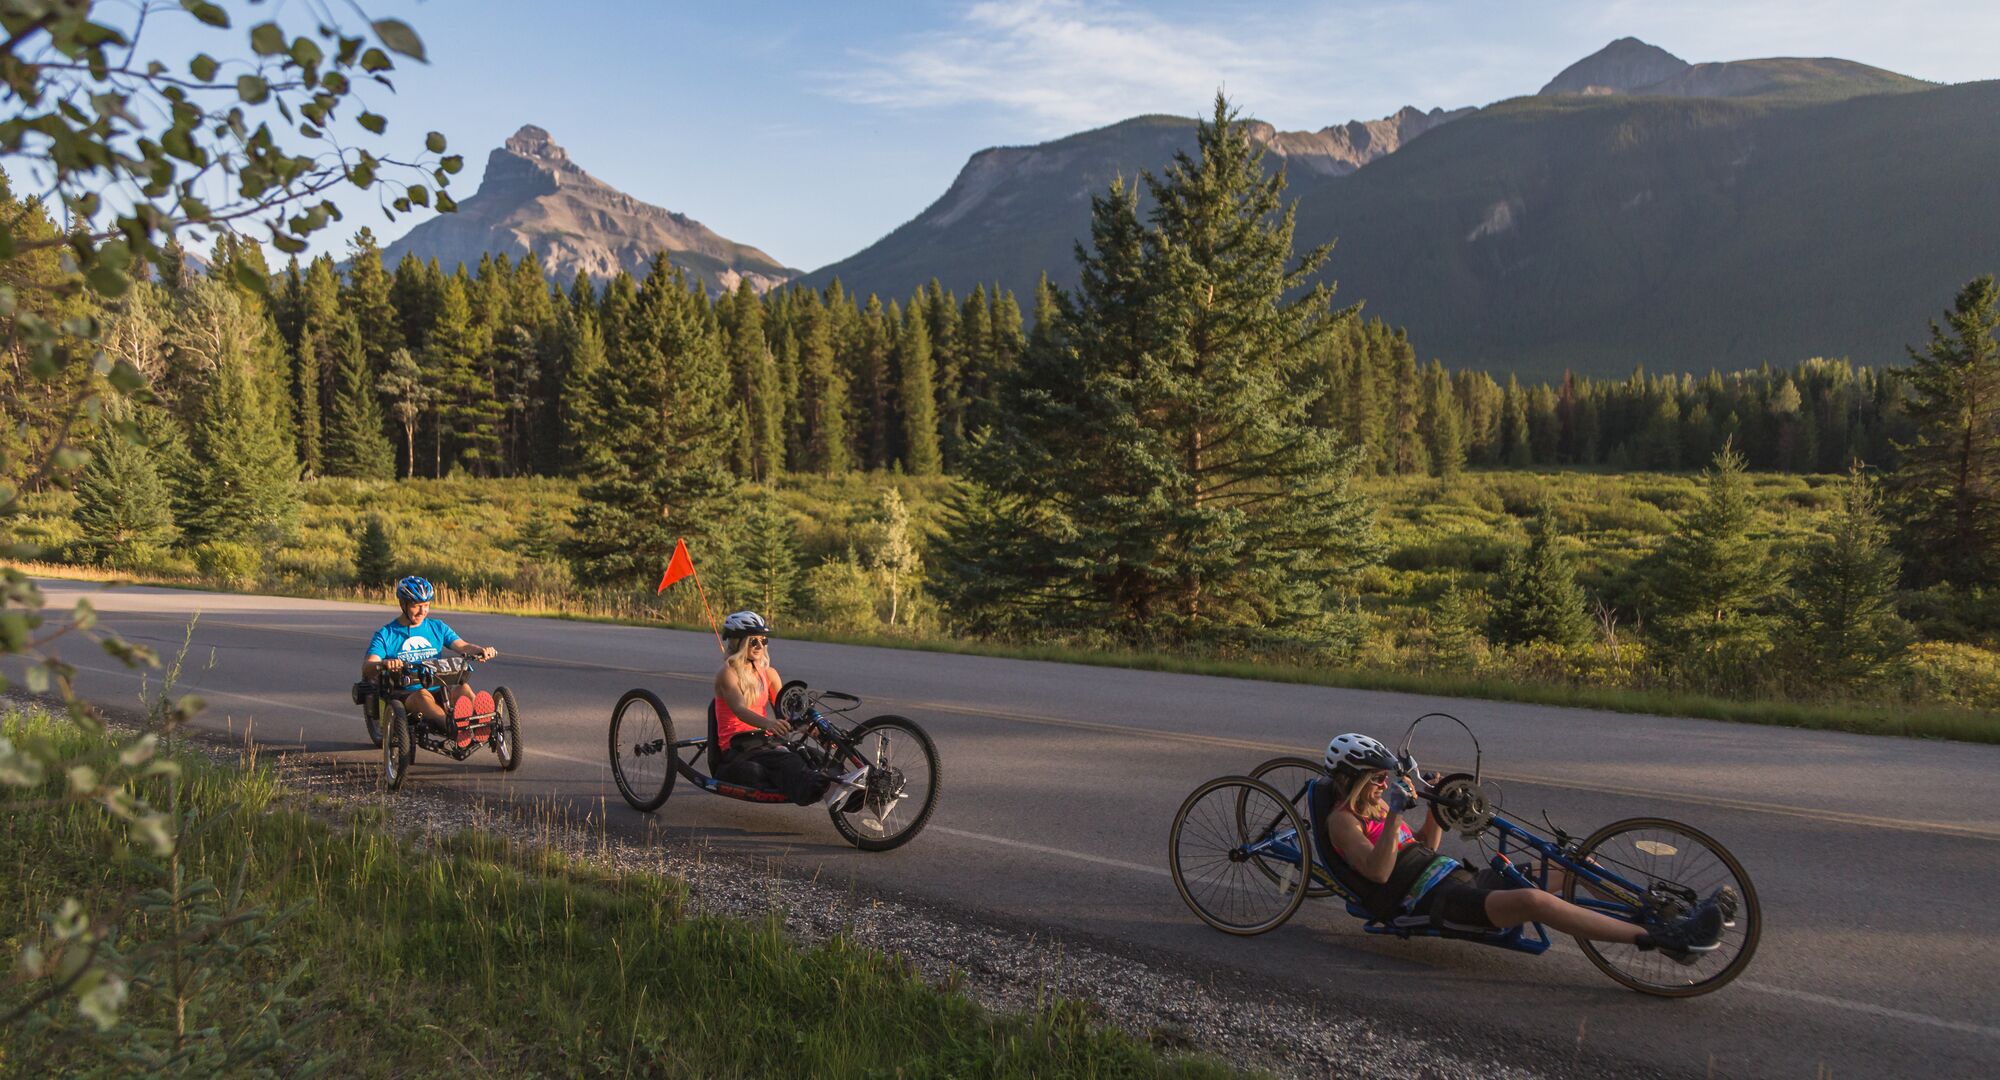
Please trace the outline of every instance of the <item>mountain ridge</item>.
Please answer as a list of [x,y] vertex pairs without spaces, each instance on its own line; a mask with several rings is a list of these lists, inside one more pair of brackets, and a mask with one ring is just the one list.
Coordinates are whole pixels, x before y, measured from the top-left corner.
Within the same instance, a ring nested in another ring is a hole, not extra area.
[[533,250],[550,278],[567,283],[584,271],[600,282],[622,270],[641,277],[659,250],[714,292],[732,289],[746,279],[760,292],[793,279],[797,274],[757,248],[722,237],[687,215],[643,202],[597,179],[576,164],[546,129],[526,124],[491,152],[477,193],[459,203],[457,212],[426,219],[384,249],[384,262],[392,266],[408,252],[424,260],[436,257],[442,266],[470,265],[489,252],[520,259]]

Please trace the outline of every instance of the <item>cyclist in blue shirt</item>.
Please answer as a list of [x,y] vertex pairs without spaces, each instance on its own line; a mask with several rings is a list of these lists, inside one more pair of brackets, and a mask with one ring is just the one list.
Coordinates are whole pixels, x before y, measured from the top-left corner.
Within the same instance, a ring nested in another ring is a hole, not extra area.
[[[446,622],[428,616],[436,589],[423,577],[409,576],[398,581],[395,590],[402,614],[376,631],[362,669],[364,679],[374,681],[379,672],[395,673],[416,662],[431,659],[447,651],[470,658],[489,660],[498,654],[492,647],[474,645],[461,638]],[[435,729],[446,734],[452,734],[452,718],[430,689],[412,677],[401,686],[406,713],[431,724]],[[455,698],[469,702],[461,711],[470,714],[471,687],[464,682],[453,687]]]

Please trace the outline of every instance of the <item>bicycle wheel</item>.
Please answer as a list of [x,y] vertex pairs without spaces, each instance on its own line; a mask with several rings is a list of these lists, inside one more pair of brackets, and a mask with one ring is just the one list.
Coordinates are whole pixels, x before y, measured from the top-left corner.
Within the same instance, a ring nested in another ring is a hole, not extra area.
[[[1310,827],[1311,817],[1305,787],[1310,780],[1325,778],[1327,772],[1322,762],[1299,756],[1281,756],[1263,762],[1250,771],[1249,778],[1263,781],[1289,799],[1303,821]],[[1246,813],[1249,790],[1245,788],[1239,795],[1237,809],[1238,834],[1246,839],[1254,834]],[[1307,890],[1308,898],[1320,898],[1334,895],[1333,890],[1321,884],[1309,876]],[[1272,875],[1272,881],[1277,881],[1276,872],[1260,860],[1254,864]],[[1263,822],[1257,825],[1258,830],[1271,823]]]
[[388,717],[382,745],[384,766],[383,781],[385,789],[392,792],[398,790],[404,781],[414,752],[408,719],[401,709],[390,708],[388,712]]
[[657,696],[647,690],[635,689],[626,693],[615,706],[609,729],[609,755],[613,777],[620,792],[629,805],[642,812],[651,812],[665,802],[671,793],[676,775],[672,760],[673,726],[667,709]]
[[389,709],[389,704],[378,695],[368,696],[362,708],[366,731],[373,746],[377,748],[382,746],[384,739],[384,725],[380,715]]
[[[1168,853],[1173,880],[1184,902],[1208,925],[1224,932],[1242,936],[1261,934],[1282,925],[1305,900],[1308,869],[1303,818],[1288,799],[1263,781],[1237,775],[1206,781],[1186,798],[1176,815],[1170,833]],[[1270,822],[1246,838],[1237,828],[1239,813],[1251,822]]]
[[489,744],[500,759],[500,766],[503,772],[511,772],[518,769],[522,760],[522,748],[516,699],[509,688],[502,687],[495,689],[494,696],[497,715],[494,720]]
[[906,844],[924,827],[935,810],[941,790],[941,771],[937,752],[930,736],[911,720],[887,714],[858,724],[849,737],[853,750],[846,759],[833,765],[840,770],[862,762],[871,767],[858,801],[851,797],[829,812],[837,832],[862,851],[884,851]]
[[[1656,996],[1691,997],[1717,990],[1739,975],[1751,961],[1761,936],[1761,910],[1754,886],[1738,861],[1719,842],[1689,825],[1668,819],[1636,818],[1608,824],[1581,843],[1575,861],[1592,863],[1643,889],[1642,906],[1610,914],[1649,926],[1669,923],[1685,914],[1697,903],[1726,885],[1737,893],[1738,906],[1714,951],[1691,953],[1686,964],[1657,950],[1642,952],[1633,946],[1577,940],[1586,956],[1604,973],[1626,987]],[[1564,898],[1575,903],[1580,884],[1574,874],[1564,888]],[[1586,899],[1602,903],[1610,897],[1585,885]]]

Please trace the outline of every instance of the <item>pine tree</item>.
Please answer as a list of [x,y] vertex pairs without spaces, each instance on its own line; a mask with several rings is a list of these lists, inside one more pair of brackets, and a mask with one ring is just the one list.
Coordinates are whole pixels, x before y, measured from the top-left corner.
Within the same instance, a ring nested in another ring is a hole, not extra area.
[[1438,361],[1433,360],[1425,373],[1423,384],[1423,422],[1431,469],[1435,475],[1448,479],[1459,474],[1465,465],[1466,456],[1461,408],[1453,392],[1451,380]]
[[421,364],[439,394],[435,410],[440,445],[434,448],[434,475],[442,475],[442,443],[450,442],[453,462],[486,476],[496,471],[498,448],[496,428],[499,410],[493,398],[491,381],[482,372],[489,345],[474,320],[470,304],[468,281],[463,275],[455,275],[445,280],[436,319],[426,340]]
[[840,475],[852,467],[848,448],[847,387],[834,355],[832,319],[816,302],[809,302],[803,311],[804,327],[799,339],[804,458],[806,470],[829,476]]
[[895,407],[892,362],[892,346],[895,336],[888,314],[877,297],[871,294],[861,317],[861,332],[850,371],[855,415],[861,419],[863,425],[858,432],[863,468],[886,469],[894,458]]
[[605,346],[593,304],[566,310],[558,315],[558,334],[568,371],[560,390],[560,410],[557,437],[561,447],[560,470],[565,475],[576,475],[583,466],[582,443],[601,420],[596,403],[603,390],[601,384],[607,369]]
[[1839,486],[1839,501],[1822,534],[1799,555],[1790,585],[1779,604],[1781,649],[1788,661],[1786,668],[1804,687],[1860,689],[1877,682],[1892,669],[1911,636],[1908,627],[1895,613],[1895,592],[1901,562],[1889,545],[1889,533],[1879,514],[1874,482],[1856,467]]
[[1895,444],[1903,462],[1890,479],[1899,518],[1898,540],[1913,579],[1919,586],[1942,582],[1962,586],[1991,584],[2000,570],[2000,337],[2000,288],[1991,274],[1969,281],[1959,292],[1942,328],[1933,321],[1924,351],[1911,350],[1912,365],[1901,374],[1909,389],[1905,406],[1915,431],[1911,442]]
[[1199,159],[1178,153],[1162,178],[1144,178],[1152,207],[1146,227],[1137,227],[1135,200],[1117,187],[1093,201],[1092,248],[1083,253],[1078,297],[1062,307],[1063,344],[1057,356],[1026,355],[1005,381],[995,432],[975,471],[983,485],[1036,506],[1043,517],[1016,524],[1016,543],[1029,563],[1053,566],[1062,579],[1037,593],[1071,593],[1077,601],[1052,613],[1070,625],[1113,627],[1144,637],[1249,633],[1331,647],[1353,627],[1337,592],[1356,568],[1379,556],[1366,503],[1349,485],[1359,454],[1309,422],[1314,394],[1299,391],[1321,336],[1337,330],[1353,313],[1330,311],[1331,286],[1305,286],[1330,252],[1322,246],[1293,261],[1293,214],[1282,205],[1283,177],[1266,174],[1246,128],[1219,95],[1213,118],[1198,129]]
[[739,554],[749,602],[768,619],[780,618],[796,610],[796,596],[801,580],[794,532],[789,516],[773,499],[757,499],[746,520]]
[[1658,598],[1651,627],[1663,665],[1693,680],[1725,685],[1736,685],[1749,672],[1749,665],[1770,646],[1772,624],[1764,610],[1783,583],[1783,572],[1764,540],[1750,532],[1754,510],[1742,456],[1727,445],[1702,477],[1702,502],[1682,516],[1677,529],[1651,561],[1652,588]]
[[296,394],[296,417],[300,459],[308,475],[324,474],[327,430],[335,392],[335,372],[341,362],[344,336],[354,333],[351,317],[342,311],[338,276],[330,256],[321,256],[312,262],[299,288],[296,315],[298,322],[292,343],[294,348],[293,386]]
[[1582,588],[1576,582],[1574,564],[1562,545],[1553,504],[1544,498],[1530,527],[1526,546],[1509,551],[1499,577],[1498,586],[1492,600],[1490,635],[1495,643],[1514,645],[1544,641],[1567,647],[1581,646],[1590,639],[1591,629]]
[[436,390],[416,358],[406,349],[398,349],[392,352],[378,388],[389,403],[389,413],[401,426],[405,435],[404,451],[405,477],[413,477],[417,461],[416,432],[419,423],[436,399]]
[[1423,412],[1422,390],[1413,351],[1399,331],[1393,346],[1394,366],[1390,460],[1393,472],[1398,475],[1421,475],[1430,472],[1429,454],[1422,435],[1421,424]]
[[355,555],[356,583],[362,587],[373,588],[388,585],[395,575],[394,555],[387,532],[379,516],[370,515],[358,540]]
[[784,401],[780,396],[776,366],[764,329],[762,302],[745,278],[728,302],[727,334],[733,398],[742,410],[747,420],[738,435],[739,474],[761,481],[777,475],[783,468],[782,422]]
[[882,541],[871,555],[871,564],[890,600],[888,626],[897,626],[903,598],[919,586],[922,578],[922,565],[907,507],[898,490],[892,485],[885,489],[882,501],[883,527]]
[[1533,464],[1533,453],[1530,439],[1527,394],[1520,386],[1516,377],[1510,373],[1505,389],[1500,420],[1500,436],[1504,461],[1509,467],[1524,468]]
[[162,479],[151,449],[138,431],[120,426],[132,419],[130,406],[108,410],[104,422],[99,425],[91,447],[91,459],[78,476],[74,488],[77,504],[72,519],[82,532],[83,545],[95,558],[115,563],[146,548],[164,547],[178,536],[168,484]]
[[585,469],[590,478],[574,516],[574,534],[565,549],[586,581],[646,585],[666,566],[679,536],[708,537],[733,529],[735,481],[728,466],[734,436],[728,420],[729,377],[718,327],[707,312],[705,298],[660,256],[656,259],[617,349],[611,351],[597,406],[603,419],[585,442]]
[[513,542],[513,550],[525,560],[538,563],[552,563],[560,554],[560,537],[555,520],[543,505],[537,504],[523,523]]
[[925,310],[932,347],[935,374],[934,413],[938,433],[940,461],[943,472],[957,472],[963,457],[965,438],[962,387],[964,356],[960,311],[955,297],[933,278],[927,287]]
[[341,298],[343,308],[359,331],[363,354],[372,375],[379,375],[386,369],[390,355],[397,349],[407,347],[402,324],[392,297],[393,281],[383,266],[381,251],[371,230],[364,225],[350,242],[347,279]]
[[205,381],[190,442],[194,458],[204,464],[191,495],[191,513],[184,530],[195,543],[215,539],[246,543],[292,522],[299,508],[299,466],[276,418],[284,409],[269,375],[239,355],[226,355]]
[[908,474],[922,476],[936,475],[940,470],[940,453],[932,382],[933,356],[925,313],[914,305],[903,323],[896,347],[897,365],[901,375],[898,397],[902,403],[903,437],[903,467]]
[[340,343],[336,393],[325,437],[325,468],[327,475],[371,479],[393,479],[395,474],[395,450],[384,433],[385,419],[376,394],[375,383],[359,334],[350,327]]
[[1487,649],[1487,640],[1481,628],[1485,621],[1481,611],[1483,594],[1453,587],[1441,598],[1431,613],[1431,656],[1439,666],[1448,670],[1461,670],[1474,667]]

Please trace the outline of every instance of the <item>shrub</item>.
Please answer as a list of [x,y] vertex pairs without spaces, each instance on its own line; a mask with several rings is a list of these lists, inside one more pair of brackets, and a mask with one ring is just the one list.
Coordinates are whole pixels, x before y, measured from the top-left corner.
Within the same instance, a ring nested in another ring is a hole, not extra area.
[[378,587],[388,584],[394,576],[394,557],[386,530],[379,516],[371,515],[358,539],[355,558],[356,583],[365,587]]
[[1912,696],[1919,699],[1942,701],[1979,709],[1990,709],[2000,702],[2000,655],[1971,645],[1945,642],[1924,642],[1911,647],[1906,654]]
[[233,541],[211,540],[198,545],[193,552],[195,563],[200,573],[205,577],[221,582],[238,585],[253,583],[257,578],[262,567],[262,554],[251,546]]
[[814,618],[831,629],[849,631],[869,630],[876,628],[875,598],[868,573],[861,565],[857,556],[850,550],[844,558],[831,559],[813,568],[806,574],[805,589],[808,604]]

